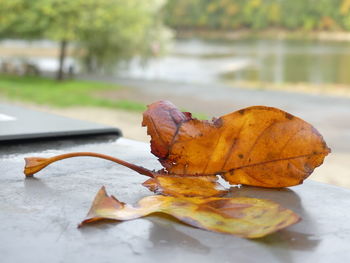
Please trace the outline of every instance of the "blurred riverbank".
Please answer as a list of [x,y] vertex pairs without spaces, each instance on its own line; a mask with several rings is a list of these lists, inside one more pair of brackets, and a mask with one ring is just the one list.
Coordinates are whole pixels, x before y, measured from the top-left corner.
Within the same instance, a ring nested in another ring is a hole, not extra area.
[[[214,87],[216,83],[226,83],[233,87],[263,90],[267,89],[296,92],[342,96],[350,96],[350,75],[347,71],[350,67],[350,46],[348,41],[323,41],[304,38],[296,40],[280,39],[276,37],[272,39],[255,37],[253,38],[241,38],[234,40],[208,40],[196,38],[179,39],[174,42],[167,55],[150,59],[146,62],[137,57],[128,62],[121,62],[116,68],[112,68],[110,72],[102,75],[107,78],[126,78],[138,80],[161,81],[179,83],[212,83]],[[49,41],[30,42],[6,41],[0,45],[0,61],[10,61],[14,66],[27,61],[31,64],[35,65],[40,72],[45,75],[54,74],[58,67],[57,50],[57,45]],[[79,78],[82,73],[82,67],[77,57],[72,56],[74,50],[70,49],[65,65],[65,70],[72,69],[75,76]]]
[[199,38],[208,39],[235,40],[245,38],[255,38],[288,39],[292,39],[296,40],[301,39],[317,40],[326,41],[346,41],[350,42],[350,32],[342,31],[304,31],[299,29],[295,31],[276,28],[271,28],[262,30],[241,29],[232,31],[224,30],[197,29],[177,28],[176,33],[177,38]]

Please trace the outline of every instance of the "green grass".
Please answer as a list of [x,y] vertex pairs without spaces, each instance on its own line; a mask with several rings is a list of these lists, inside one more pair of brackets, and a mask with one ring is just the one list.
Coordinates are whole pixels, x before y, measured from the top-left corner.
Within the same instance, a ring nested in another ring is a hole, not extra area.
[[17,76],[0,75],[0,94],[8,98],[18,100],[30,102],[37,104],[54,106],[58,107],[81,106],[91,106],[100,107],[115,108],[136,111],[143,111],[147,108],[144,104],[132,101],[124,100],[112,100],[96,96],[97,91],[114,90],[122,88],[117,85],[88,81],[72,80],[66,80],[62,82],[58,82],[52,79],[40,77],[28,76],[21,77]]
[[[146,105],[138,102],[126,100],[115,100],[103,98],[96,95],[97,92],[122,89],[117,85],[90,81],[72,80],[67,80],[60,82],[48,78],[29,76],[18,76],[0,75],[0,95],[4,96],[10,99],[24,101],[42,105],[46,105],[58,107],[83,106],[101,107],[121,109],[132,111],[141,112],[146,109]],[[200,119],[207,119],[206,115],[199,113],[192,113],[193,117]],[[188,110],[182,109],[183,112]]]

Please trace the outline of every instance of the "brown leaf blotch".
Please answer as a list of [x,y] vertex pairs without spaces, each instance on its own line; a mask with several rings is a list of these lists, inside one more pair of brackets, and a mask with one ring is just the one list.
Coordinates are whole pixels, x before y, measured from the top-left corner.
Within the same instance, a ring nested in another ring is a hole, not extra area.
[[285,113],[285,117],[290,120],[291,120],[295,117],[293,115],[286,112]]
[[245,113],[245,109],[242,109],[237,112],[242,115]]

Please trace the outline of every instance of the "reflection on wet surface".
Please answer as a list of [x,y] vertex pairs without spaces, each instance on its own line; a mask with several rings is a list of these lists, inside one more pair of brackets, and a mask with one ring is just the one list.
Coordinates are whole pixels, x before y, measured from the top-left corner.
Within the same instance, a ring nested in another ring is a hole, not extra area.
[[240,187],[231,187],[229,192],[227,196],[230,197],[245,197],[258,198],[267,199],[278,203],[285,207],[293,210],[298,213],[302,210],[301,200],[297,193],[292,190],[288,188],[267,188],[247,186],[242,186]]
[[150,239],[154,245],[154,249],[162,249],[162,250],[166,249],[170,251],[176,246],[180,246],[181,248],[194,253],[209,254],[210,248],[204,245],[198,240],[196,238],[189,235],[179,230],[174,224],[162,219],[152,216],[150,219],[153,223],[152,227],[150,231]]

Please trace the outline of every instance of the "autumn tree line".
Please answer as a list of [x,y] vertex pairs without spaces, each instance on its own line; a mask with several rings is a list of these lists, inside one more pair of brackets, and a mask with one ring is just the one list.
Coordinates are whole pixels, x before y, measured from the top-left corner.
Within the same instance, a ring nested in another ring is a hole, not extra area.
[[0,42],[4,39],[24,39],[29,40],[48,39],[59,43],[59,65],[56,78],[61,81],[64,77],[64,67],[68,47],[74,48],[76,57],[80,60],[82,68],[89,72],[104,72],[113,68],[120,60],[127,60],[137,55],[144,59],[162,54],[173,34],[168,28],[179,29],[231,30],[246,29],[260,30],[273,27],[291,30],[315,30],[350,31],[350,0],[146,0],[37,0],[33,1],[25,0],[0,0]]
[[165,23],[174,28],[179,29],[234,30],[246,28],[248,29],[259,30],[270,28],[281,28],[289,30],[317,30],[340,31],[350,31],[350,0],[168,0],[164,10]]

